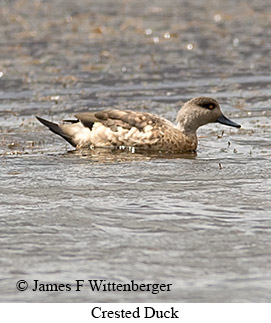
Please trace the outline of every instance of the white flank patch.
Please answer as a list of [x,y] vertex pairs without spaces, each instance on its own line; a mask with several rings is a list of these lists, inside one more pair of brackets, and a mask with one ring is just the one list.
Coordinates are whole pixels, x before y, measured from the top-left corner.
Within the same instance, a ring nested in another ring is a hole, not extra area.
[[154,138],[150,140],[150,138],[152,135],[153,126],[149,125],[144,127],[143,131],[141,131],[137,128],[133,127],[130,129],[125,129],[121,127],[117,127],[117,131],[113,131],[108,127],[99,122],[95,122],[91,130],[80,122],[72,124],[65,124],[61,126],[62,130],[67,134],[72,137],[77,146],[81,147],[85,147],[93,145],[97,147],[103,147],[115,145],[119,147],[131,147],[133,148],[132,152],[135,152],[133,146],[143,145],[150,145],[156,143],[158,140],[158,138]]

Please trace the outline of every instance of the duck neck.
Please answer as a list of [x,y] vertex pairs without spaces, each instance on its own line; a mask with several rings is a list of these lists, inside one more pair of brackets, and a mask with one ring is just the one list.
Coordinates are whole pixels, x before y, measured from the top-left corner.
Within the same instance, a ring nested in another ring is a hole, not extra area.
[[201,123],[199,123],[199,119],[196,114],[192,115],[192,117],[190,113],[186,113],[185,109],[181,109],[178,114],[177,119],[177,128],[182,132],[187,135],[196,135],[196,132],[199,127],[200,125],[201,127]]
[[196,135],[196,132],[198,128],[198,126],[192,122],[188,120],[177,120],[177,127],[180,131],[186,135],[190,136],[192,135]]

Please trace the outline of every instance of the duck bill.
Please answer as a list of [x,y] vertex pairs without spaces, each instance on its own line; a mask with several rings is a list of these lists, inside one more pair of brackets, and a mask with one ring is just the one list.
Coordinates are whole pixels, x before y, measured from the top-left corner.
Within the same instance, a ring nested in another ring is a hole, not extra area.
[[217,122],[225,125],[234,127],[239,128],[242,126],[232,121],[227,118],[222,114],[216,121]]

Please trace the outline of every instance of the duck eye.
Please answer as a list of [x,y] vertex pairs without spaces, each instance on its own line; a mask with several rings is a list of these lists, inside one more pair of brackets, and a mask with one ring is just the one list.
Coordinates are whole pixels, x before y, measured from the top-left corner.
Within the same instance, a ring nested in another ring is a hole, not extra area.
[[207,102],[202,102],[204,103],[199,103],[199,107],[200,106],[206,109],[213,110],[216,106],[216,104],[215,103]]

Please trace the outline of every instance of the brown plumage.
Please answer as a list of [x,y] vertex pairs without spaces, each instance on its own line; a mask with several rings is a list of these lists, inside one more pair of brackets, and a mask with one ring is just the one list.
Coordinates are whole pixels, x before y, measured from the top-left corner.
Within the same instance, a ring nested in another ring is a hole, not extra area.
[[218,102],[212,98],[200,97],[191,100],[184,104],[177,116],[177,125],[157,115],[141,112],[137,112],[126,110],[107,110],[96,112],[87,112],[76,114],[76,120],[66,120],[66,123],[59,125],[43,119],[39,117],[36,118],[53,132],[61,136],[76,148],[91,147],[135,147],[135,148],[176,152],[186,152],[195,151],[197,147],[197,139],[196,132],[199,127],[208,123],[216,122],[235,127],[240,128],[240,126],[226,118],[221,111]]

